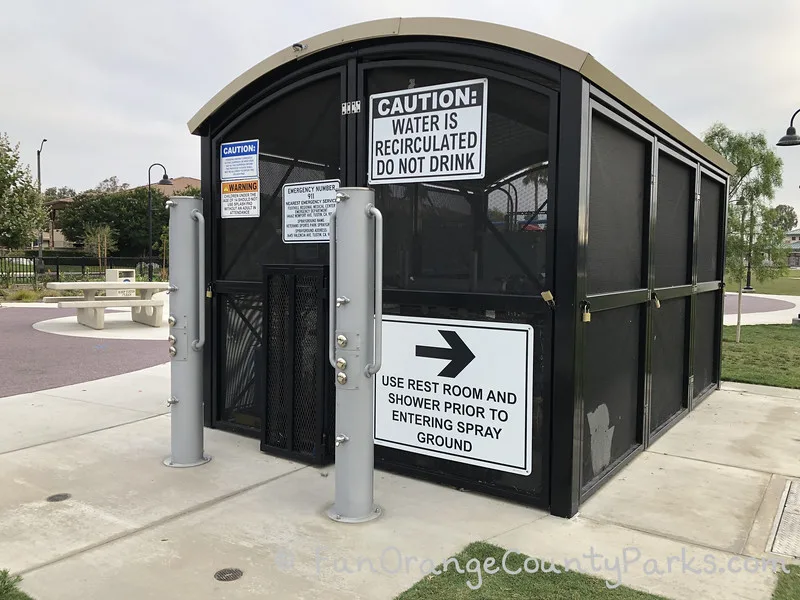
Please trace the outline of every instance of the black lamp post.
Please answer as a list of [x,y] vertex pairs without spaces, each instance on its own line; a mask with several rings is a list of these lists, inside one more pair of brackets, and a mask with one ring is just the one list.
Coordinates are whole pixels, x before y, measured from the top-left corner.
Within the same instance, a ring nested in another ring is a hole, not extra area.
[[776,146],[796,146],[800,145],[800,137],[797,133],[795,128],[793,125],[794,118],[800,113],[800,108],[791,116],[790,125],[786,132],[786,134],[777,142]]
[[151,169],[155,166],[160,166],[164,171],[162,179],[158,183],[158,185],[172,185],[172,180],[168,178],[166,169],[161,163],[153,163],[148,170],[148,280],[153,281],[153,270],[152,266],[153,260],[152,218],[152,203],[151,180]]
[[[37,180],[38,192],[41,197],[41,154],[43,147],[44,143],[48,141],[44,138],[41,142],[40,147],[37,151]],[[38,256],[40,260],[40,266],[41,264],[43,255],[42,251],[43,241],[43,231],[40,226],[39,231],[38,243],[39,249]]]

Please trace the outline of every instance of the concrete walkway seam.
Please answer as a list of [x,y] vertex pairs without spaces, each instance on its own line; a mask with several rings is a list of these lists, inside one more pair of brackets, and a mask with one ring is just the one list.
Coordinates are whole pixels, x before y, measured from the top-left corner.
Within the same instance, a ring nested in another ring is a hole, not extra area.
[[154,521],[145,525],[122,532],[100,541],[75,550],[41,564],[22,570],[17,574],[24,576],[70,559],[80,555],[124,539],[129,538],[195,513],[200,512],[217,504],[236,497],[290,475],[301,471],[310,467],[306,465],[265,480],[208,500],[173,514]]

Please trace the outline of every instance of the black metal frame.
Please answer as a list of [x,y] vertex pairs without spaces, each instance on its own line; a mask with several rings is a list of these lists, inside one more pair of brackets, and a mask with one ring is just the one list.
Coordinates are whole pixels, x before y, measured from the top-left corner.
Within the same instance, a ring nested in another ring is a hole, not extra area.
[[[695,312],[696,294],[718,290],[714,366],[719,383],[727,201],[721,203],[717,281],[697,282],[697,260],[701,176],[706,175],[727,186],[727,177],[720,169],[681,144],[574,71],[511,49],[482,43],[427,37],[366,40],[317,53],[300,61],[287,63],[245,88],[209,118],[203,126],[202,158],[202,190],[207,221],[206,281],[211,282],[207,328],[211,333],[205,358],[204,391],[206,426],[219,426],[217,410],[221,372],[219,368],[221,294],[261,289],[261,283],[216,280],[220,272],[218,246],[222,240],[219,220],[218,147],[225,134],[255,112],[317,78],[339,72],[342,102],[360,100],[364,108],[365,73],[376,67],[409,65],[456,69],[499,78],[551,96],[550,160],[548,198],[558,199],[548,210],[547,253],[548,282],[557,303],[552,315],[545,367],[550,377],[546,406],[549,434],[545,476],[549,486],[543,498],[534,497],[511,486],[499,486],[460,474],[446,473],[447,461],[441,461],[433,471],[404,461],[402,450],[378,458],[378,465],[404,473],[524,502],[550,506],[551,513],[566,517],[574,515],[583,501],[696,406],[714,389],[713,385],[694,398],[693,381]],[[594,111],[648,141],[651,167],[650,192],[643,232],[642,288],[604,294],[587,294],[587,263],[591,122]],[[581,321],[581,303],[589,300],[592,312],[642,304],[640,402],[636,445],[597,478],[582,487],[583,430],[585,417],[583,389],[585,326]],[[658,157],[662,152],[695,168],[695,194],[691,216],[691,281],[683,285],[655,288],[654,239],[657,208]],[[662,300],[685,298],[688,304],[685,362],[686,391],[683,408],[656,431],[650,432],[652,364],[653,291]],[[384,291],[385,304],[445,306],[457,309],[492,308],[544,315],[551,311],[540,297],[389,289]],[[366,185],[366,109],[354,118],[342,118],[340,156],[342,185]]]

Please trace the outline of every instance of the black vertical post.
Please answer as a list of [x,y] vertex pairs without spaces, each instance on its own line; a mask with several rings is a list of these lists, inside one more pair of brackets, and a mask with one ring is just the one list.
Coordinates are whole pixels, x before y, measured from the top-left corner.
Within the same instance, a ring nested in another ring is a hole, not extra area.
[[148,281],[152,281],[153,277],[152,260],[153,262],[152,248],[153,244],[152,235],[152,202],[151,183],[150,170],[148,170],[148,256]]
[[56,275],[56,281],[60,281],[60,257],[56,255],[55,259]]
[[585,266],[579,257],[579,248],[587,242],[581,232],[581,196],[587,194],[586,168],[588,147],[588,86],[578,72],[562,68],[561,89],[559,100],[559,126],[557,163],[555,216],[556,224],[554,262],[555,295],[556,305],[553,333],[553,367],[551,403],[551,443],[550,508],[553,515],[570,517],[577,513],[580,503],[580,468],[582,456],[582,418],[577,376],[580,372],[581,349],[577,343],[577,329],[579,314],[579,278],[585,278]]

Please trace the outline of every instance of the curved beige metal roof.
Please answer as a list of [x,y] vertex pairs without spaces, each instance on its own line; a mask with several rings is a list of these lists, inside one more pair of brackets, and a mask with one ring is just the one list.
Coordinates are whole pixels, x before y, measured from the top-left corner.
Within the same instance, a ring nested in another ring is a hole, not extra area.
[[191,132],[197,133],[202,124],[225,103],[245,87],[277,67],[295,60],[301,60],[317,52],[340,45],[374,38],[398,36],[431,36],[457,38],[488,43],[511,48],[548,60],[581,73],[584,77],[715,165],[730,174],[735,173],[735,166],[708,146],[625,83],[586,52],[553,39],[520,29],[486,22],[449,18],[390,18],[360,23],[329,31],[299,42],[303,49],[286,48],[269,57],[243,73],[226,86],[201,108],[187,124]]

